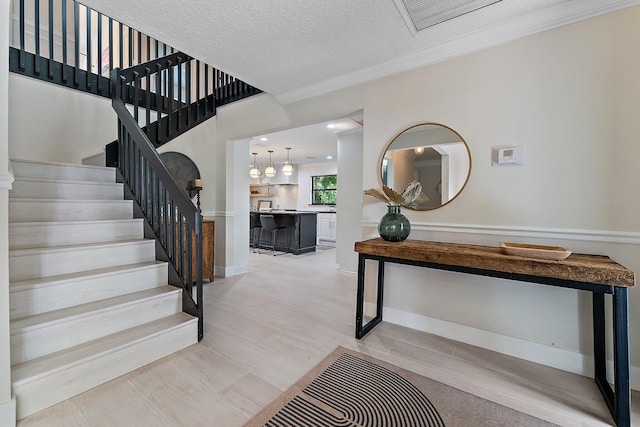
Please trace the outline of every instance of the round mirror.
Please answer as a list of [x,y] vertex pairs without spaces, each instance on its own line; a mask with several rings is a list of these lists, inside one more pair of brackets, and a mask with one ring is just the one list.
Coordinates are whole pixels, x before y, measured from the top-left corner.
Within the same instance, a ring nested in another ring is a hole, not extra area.
[[452,129],[446,126],[434,123],[424,123],[409,127],[396,136],[389,144],[384,153],[380,167],[382,183],[400,194],[411,181],[417,181],[421,183],[423,192],[426,196],[421,203],[409,209],[422,210],[429,210],[438,208],[447,204],[457,197],[465,186],[469,178],[471,170],[471,157],[469,148],[463,138]]

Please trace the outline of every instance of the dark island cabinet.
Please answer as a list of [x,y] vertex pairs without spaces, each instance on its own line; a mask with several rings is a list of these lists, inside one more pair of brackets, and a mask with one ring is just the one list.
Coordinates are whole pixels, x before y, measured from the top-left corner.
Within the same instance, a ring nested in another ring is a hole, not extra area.
[[[296,255],[316,251],[317,227],[317,213],[304,211],[272,211],[270,212],[250,212],[254,220],[250,223],[260,224],[260,215],[273,215],[277,226],[285,226],[287,233],[278,232],[275,248],[278,251],[286,251]],[[261,245],[270,245],[271,233],[264,232],[262,235]],[[250,240],[252,246],[254,235],[253,230],[250,230]],[[260,233],[259,231],[255,233],[257,239],[259,239]]]

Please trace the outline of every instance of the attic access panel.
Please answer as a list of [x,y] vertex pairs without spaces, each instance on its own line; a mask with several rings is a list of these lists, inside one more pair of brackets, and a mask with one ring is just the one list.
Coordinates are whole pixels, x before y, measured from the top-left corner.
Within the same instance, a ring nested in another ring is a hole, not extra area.
[[503,0],[394,0],[407,25],[412,32],[416,32],[438,24],[461,16],[499,2]]

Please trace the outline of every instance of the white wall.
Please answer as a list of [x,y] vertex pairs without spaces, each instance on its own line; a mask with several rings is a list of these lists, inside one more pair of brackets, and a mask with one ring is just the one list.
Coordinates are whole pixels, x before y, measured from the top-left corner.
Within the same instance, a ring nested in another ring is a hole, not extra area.
[[[468,143],[474,163],[469,182],[461,195],[446,207],[426,212],[403,211],[413,223],[410,238],[495,245],[504,240],[568,246],[576,252],[607,254],[630,269],[640,271],[640,199],[636,174],[640,145],[636,143],[640,122],[633,117],[640,109],[640,87],[635,80],[640,73],[640,27],[640,7],[634,7],[490,48],[480,52],[282,107],[266,93],[219,109],[218,148],[230,140],[342,116],[363,108],[364,114],[363,188],[380,186],[377,168],[386,143],[407,126],[423,122],[440,122],[458,131]],[[388,269],[385,299],[386,319],[446,335],[570,370],[588,372],[591,353],[590,296],[576,291],[399,266]],[[491,167],[492,145],[524,144],[526,153],[525,166],[504,168]],[[361,211],[364,237],[376,236],[375,227],[386,206],[372,198],[365,198]],[[631,325],[639,324],[640,294],[631,291]],[[234,165],[217,161],[220,193]],[[640,368],[640,340],[631,329],[632,364]],[[235,211],[228,199],[218,198],[215,208]],[[246,169],[246,155],[238,165]]]
[[105,146],[117,138],[117,123],[110,99],[89,94],[12,73],[9,77],[9,123],[9,154],[11,159],[42,160],[80,164],[82,158],[103,152]]
[[336,260],[340,270],[352,272],[356,272],[358,257],[354,250],[355,242],[362,239],[361,227],[355,225],[359,224],[361,217],[362,191],[362,163],[352,159],[361,159],[363,154],[363,128],[358,128],[338,133],[338,143],[337,148],[338,154],[337,165],[338,181],[336,238]]
[[10,355],[9,291],[8,256],[8,191],[13,180],[9,166],[8,144],[9,138],[9,103],[8,90],[9,82],[8,77],[9,71],[8,60],[9,44],[10,0],[1,0],[0,5],[0,53],[0,426],[15,426],[16,418],[15,400],[12,395],[11,386]]

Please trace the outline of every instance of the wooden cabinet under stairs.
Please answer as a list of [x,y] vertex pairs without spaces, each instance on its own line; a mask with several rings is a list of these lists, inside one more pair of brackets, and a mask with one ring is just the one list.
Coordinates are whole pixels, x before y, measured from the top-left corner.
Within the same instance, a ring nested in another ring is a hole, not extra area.
[[[215,225],[215,221],[211,220],[203,220],[202,227],[202,270],[203,280],[207,279],[210,281],[214,281],[214,259]],[[196,277],[196,266],[194,260],[193,271],[193,277],[192,279],[195,283]],[[195,252],[195,241],[193,251]]]

